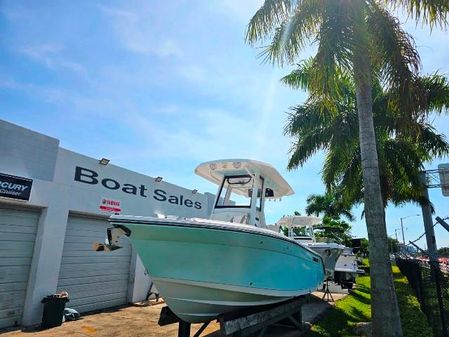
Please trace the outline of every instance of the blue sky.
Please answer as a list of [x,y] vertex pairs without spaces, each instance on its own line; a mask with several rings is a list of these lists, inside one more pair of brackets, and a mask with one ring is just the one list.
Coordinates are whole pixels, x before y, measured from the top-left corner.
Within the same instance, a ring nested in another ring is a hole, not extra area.
[[[289,106],[303,102],[307,94],[281,86],[279,80],[289,69],[275,68],[257,58],[258,50],[244,44],[244,32],[250,17],[261,4],[261,0],[154,1],[41,1],[0,0],[0,118],[60,139],[62,147],[97,158],[108,157],[112,163],[152,176],[163,176],[166,181],[202,191],[215,192],[215,187],[195,176],[192,171],[198,163],[219,158],[252,158],[272,163],[291,184],[297,194],[269,204],[266,210],[268,222],[273,222],[283,215],[298,210],[303,212],[308,194],[324,192],[320,176],[322,155],[318,154],[299,170],[286,172],[290,140],[282,135]],[[436,29],[430,34],[429,29],[407,22],[404,16],[405,27],[414,35],[423,61],[423,72],[449,73],[449,33]],[[420,209],[412,204],[400,208],[388,207],[387,212],[388,233],[394,233],[401,217],[420,213]],[[430,196],[436,207],[436,216],[449,217],[448,199],[443,198],[439,190],[430,190]],[[416,216],[405,219],[406,239],[416,238],[423,232],[422,219]],[[434,125],[440,133],[449,134],[448,118],[434,116]],[[437,225],[437,245],[449,246],[449,234]],[[366,236],[364,220],[358,220],[353,223],[353,235]],[[448,158],[427,164],[428,169],[436,168],[440,162],[449,162]],[[360,219],[361,208],[354,211]]]

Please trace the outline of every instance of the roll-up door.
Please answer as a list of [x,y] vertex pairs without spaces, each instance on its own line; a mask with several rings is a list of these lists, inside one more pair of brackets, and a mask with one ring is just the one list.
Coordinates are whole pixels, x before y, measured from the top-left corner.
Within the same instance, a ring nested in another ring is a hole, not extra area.
[[3,208],[0,205],[0,328],[12,326],[21,324],[22,315],[29,275],[30,267],[32,259],[37,228],[40,213],[37,211]]
[[127,303],[127,297],[131,256],[131,248],[129,243],[126,239],[122,239],[123,248],[112,252],[96,252],[92,250],[92,242],[105,242],[106,230],[110,226],[106,220],[76,216],[71,215],[68,220],[58,284],[58,291],[64,290],[68,292],[70,301],[67,306],[82,312],[90,311],[120,305]]

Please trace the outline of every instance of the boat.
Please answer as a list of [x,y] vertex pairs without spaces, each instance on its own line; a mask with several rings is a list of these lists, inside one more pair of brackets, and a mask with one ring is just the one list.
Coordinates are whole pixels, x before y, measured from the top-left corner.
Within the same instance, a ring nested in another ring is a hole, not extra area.
[[366,272],[358,268],[358,265],[356,255],[351,248],[346,247],[341,254],[337,261],[336,266],[335,264],[334,279],[335,283],[339,284],[342,289],[352,289],[354,284],[356,280],[357,275],[362,275]]
[[293,216],[283,216],[275,225],[285,227],[288,229],[288,236],[299,242],[304,244],[321,255],[324,262],[326,273],[326,279],[332,279],[334,275],[334,271],[336,263],[340,255],[346,247],[343,245],[333,242],[319,242],[315,236],[314,231],[315,226],[322,223],[322,219],[318,217],[308,216]]
[[265,228],[264,204],[269,199],[277,199],[294,193],[291,187],[271,165],[259,161],[243,159],[231,159],[206,162],[197,166],[194,173],[219,186],[210,219],[175,217],[171,216],[147,217],[119,215],[111,216],[110,221],[114,227],[108,231],[108,241],[101,249],[118,249],[120,236],[127,236],[139,255],[151,278],[170,309],[183,321],[191,323],[207,322],[217,318],[221,314],[278,303],[312,292],[321,287],[324,277],[324,266],[320,255],[302,243]]

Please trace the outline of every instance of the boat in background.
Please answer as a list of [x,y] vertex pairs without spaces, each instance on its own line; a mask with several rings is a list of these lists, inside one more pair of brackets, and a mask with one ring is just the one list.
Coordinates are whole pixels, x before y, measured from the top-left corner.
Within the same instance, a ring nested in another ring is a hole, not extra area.
[[[326,272],[326,279],[332,279],[334,275],[334,271],[336,263],[340,255],[346,247],[340,244],[332,242],[318,242],[314,232],[314,226],[322,223],[322,219],[318,217],[308,216],[283,216],[275,225],[285,227],[288,229],[288,237],[292,238],[297,241],[306,245],[313,250],[320,254],[323,260]],[[297,233],[295,233],[295,228]]]
[[358,268],[358,264],[356,256],[351,248],[346,247],[338,259],[335,267],[334,276],[334,281],[341,286],[342,289],[352,289],[353,285],[356,281],[357,275],[361,275],[365,274],[365,271]]
[[114,227],[108,230],[108,242],[98,249],[117,249],[119,237],[125,235],[137,251],[152,280],[169,307],[180,318],[189,323],[205,322],[215,319],[221,314],[258,306],[282,302],[311,292],[322,286],[325,272],[321,256],[306,245],[265,228],[264,204],[267,199],[280,198],[294,193],[290,186],[271,165],[253,160],[232,159],[207,162],[195,168],[195,173],[219,186],[210,219],[165,217],[146,217],[119,215],[111,216],[110,221]]

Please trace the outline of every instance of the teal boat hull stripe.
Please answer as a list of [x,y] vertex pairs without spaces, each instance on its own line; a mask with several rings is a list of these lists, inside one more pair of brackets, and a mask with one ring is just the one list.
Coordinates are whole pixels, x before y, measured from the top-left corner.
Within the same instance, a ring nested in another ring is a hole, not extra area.
[[307,245],[299,243],[298,241],[278,233],[255,227],[238,225],[234,225],[227,223],[220,223],[220,222],[211,220],[209,223],[197,222],[192,223],[187,220],[182,221],[176,220],[169,221],[166,219],[161,219],[157,218],[151,219],[148,218],[140,220],[129,220],[127,221],[119,219],[110,219],[109,221],[114,225],[120,225],[135,224],[155,226],[163,225],[196,228],[200,227],[215,230],[221,230],[237,232],[244,232],[249,234],[262,235],[286,241],[297,245],[313,254],[318,258],[322,260],[322,255],[307,246]]

